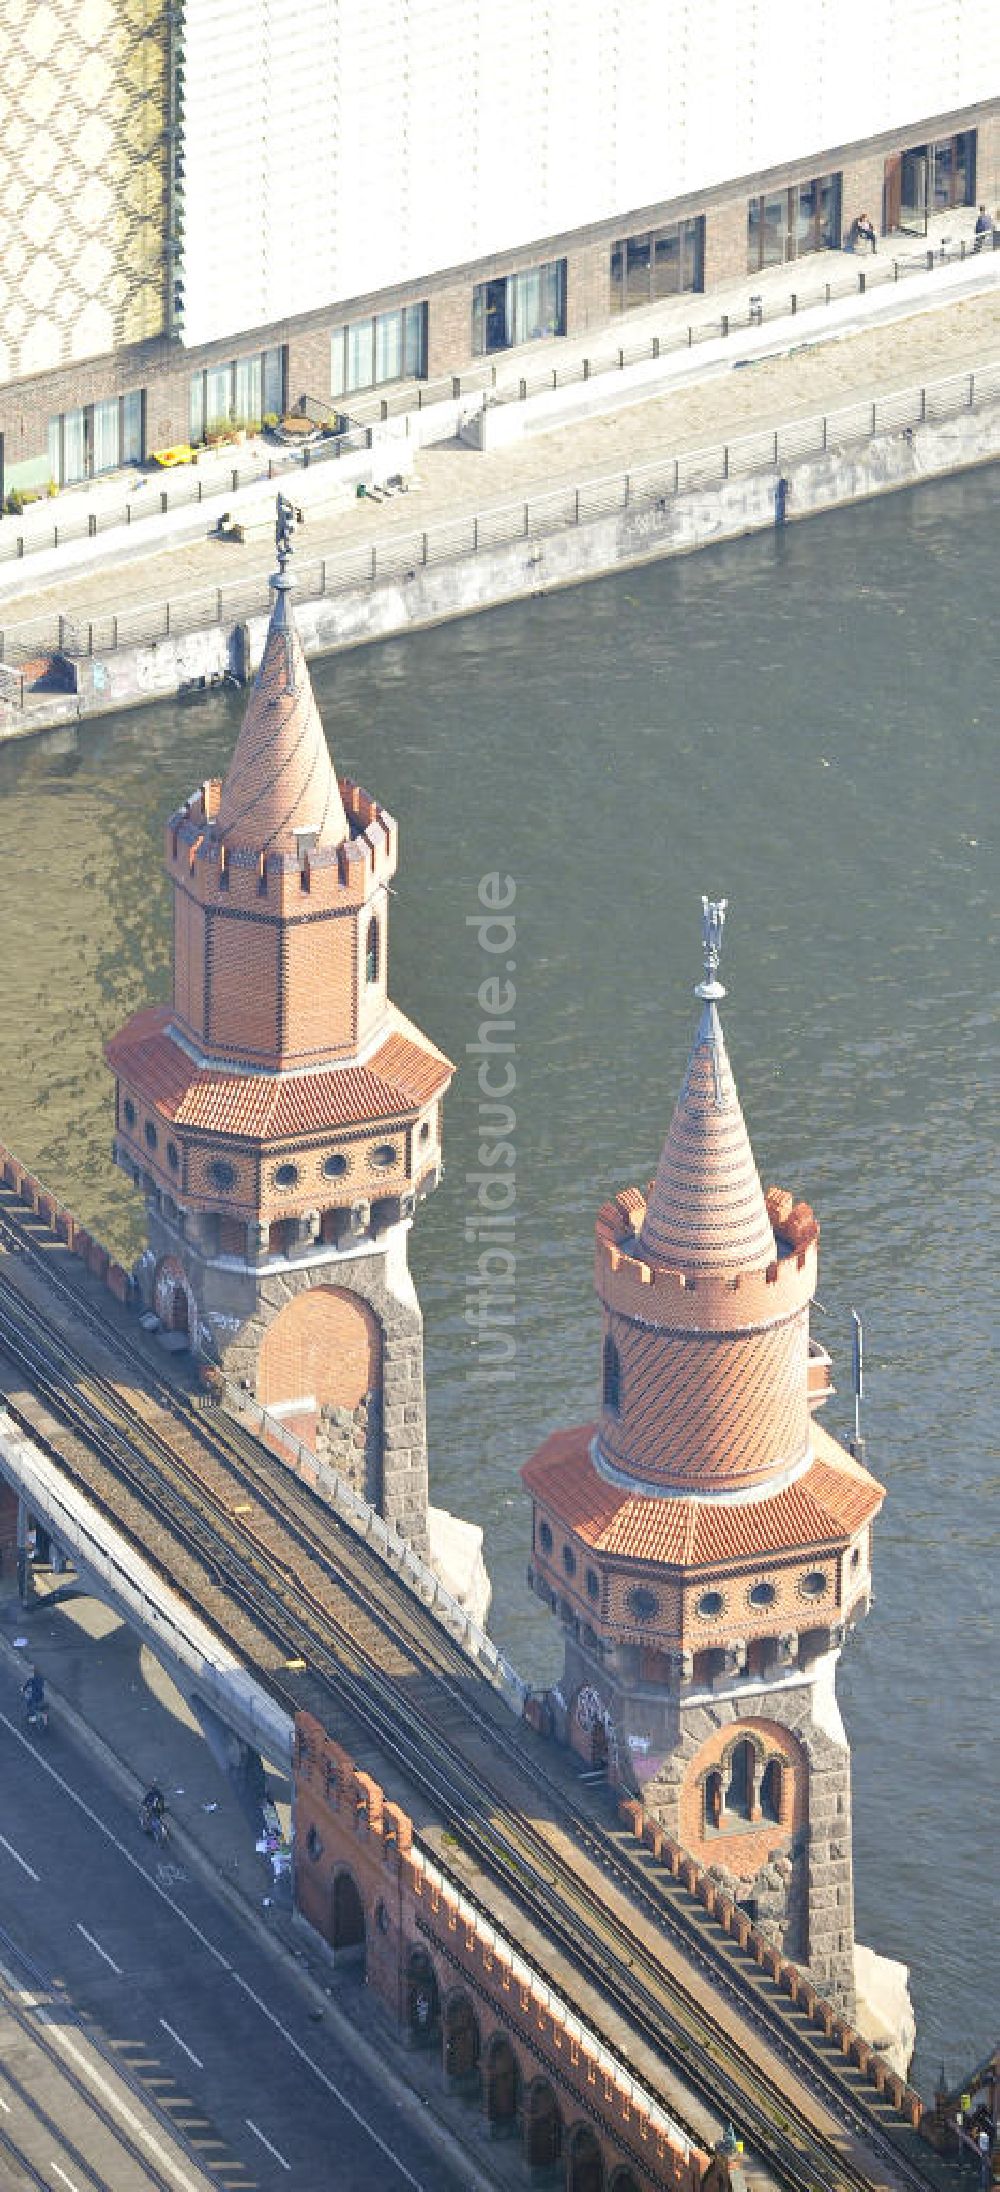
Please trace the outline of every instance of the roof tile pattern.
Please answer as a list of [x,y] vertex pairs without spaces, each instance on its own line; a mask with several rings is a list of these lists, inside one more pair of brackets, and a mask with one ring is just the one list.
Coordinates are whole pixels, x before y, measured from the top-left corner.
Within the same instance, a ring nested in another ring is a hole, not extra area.
[[170,1034],[170,1007],[158,1006],[141,1011],[108,1043],[106,1054],[114,1074],[180,1127],[264,1142],[281,1142],[312,1133],[403,1117],[416,1112],[449,1083],[453,1069],[447,1059],[401,1015],[390,1009],[391,1031],[364,1064],[285,1074],[236,1073],[212,1064],[198,1065]]
[[750,1335],[670,1335],[614,1317],[611,1326],[620,1357],[620,1413],[604,1412],[600,1443],[608,1461],[641,1481],[691,1490],[740,1490],[763,1481],[800,1460],[806,1452],[809,1434],[807,1375],[808,1326],[805,1313]]
[[316,849],[337,847],[349,837],[348,823],[288,597],[287,582],[276,582],[276,595],[262,660],[222,789],[215,828],[227,845],[292,856],[297,853],[296,831],[316,831]]
[[775,1241],[716,1010],[712,1003],[705,1005],[680,1094],[647,1205],[639,1242],[646,1256],[673,1269],[694,1272],[760,1270],[776,1256]]
[[554,1434],[522,1469],[523,1482],[534,1499],[593,1551],[618,1559],[708,1569],[847,1543],[875,1515],[885,1498],[883,1488],[818,1426],[814,1427],[814,1459],[795,1482],[770,1496],[733,1503],[693,1498],[647,1497],[608,1482],[594,1466],[590,1450],[594,1426],[584,1426]]

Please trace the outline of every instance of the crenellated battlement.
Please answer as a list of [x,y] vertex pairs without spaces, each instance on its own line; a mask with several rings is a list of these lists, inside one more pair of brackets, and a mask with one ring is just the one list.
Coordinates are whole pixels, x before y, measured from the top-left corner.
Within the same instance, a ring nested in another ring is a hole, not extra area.
[[[296,1906],[320,1934],[329,1926],[336,1882],[349,1872],[364,1908],[368,1979],[388,2007],[413,2017],[414,1963],[426,1988],[434,1988],[446,2023],[449,2003],[463,1981],[481,2019],[481,2054],[486,2059],[492,2035],[502,2035],[516,2051],[522,2086],[546,2072],[562,2092],[573,2117],[593,2124],[605,2146],[609,2176],[616,2162],[636,2163],[653,2192],[698,2192],[709,2160],[653,2093],[531,1962],[514,1937],[473,1902],[435,1856],[416,1842],[412,1820],[309,1714],[298,1715],[294,1742]],[[445,2060],[452,2060],[445,2033]],[[336,1931],[330,1945],[338,1952]]]
[[607,1309],[673,1331],[712,1331],[741,1329],[793,1316],[813,1298],[817,1282],[819,1225],[809,1205],[776,1188],[768,1190],[766,1205],[775,1233],[777,1254],[767,1265],[752,1271],[693,1272],[666,1265],[644,1253],[638,1244],[647,1208],[647,1195],[635,1187],[623,1190],[601,1206],[596,1223],[595,1288]]
[[318,847],[310,843],[310,831],[302,830],[297,852],[283,853],[230,844],[217,827],[222,788],[219,779],[208,780],[170,817],[165,834],[165,862],[172,879],[203,904],[266,912],[267,904],[284,919],[292,912],[351,912],[391,882],[398,864],[398,824],[377,799],[346,777],[339,788],[352,834],[340,845]]

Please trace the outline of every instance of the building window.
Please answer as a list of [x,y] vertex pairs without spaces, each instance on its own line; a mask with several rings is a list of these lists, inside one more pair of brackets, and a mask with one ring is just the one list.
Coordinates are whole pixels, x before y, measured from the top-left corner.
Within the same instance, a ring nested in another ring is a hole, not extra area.
[[654,1620],[660,1611],[660,1603],[656,1594],[646,1587],[637,1586],[627,1592],[625,1602],[628,1611],[636,1621],[644,1623]]
[[427,332],[427,303],[423,302],[357,320],[334,329],[331,334],[331,392],[336,397],[404,379],[426,376]]
[[132,1098],[126,1097],[123,1103],[123,1114],[126,1125],[130,1127],[134,1127],[136,1122],[136,1109]]
[[158,1148],[158,1137],[156,1128],[152,1121],[147,1121],[144,1128],[144,1135],[147,1147],[153,1152]]
[[775,1587],[771,1582],[761,1581],[752,1586],[747,1593],[749,1604],[755,1608],[763,1608],[773,1606],[776,1596]]
[[387,1170],[393,1168],[398,1162],[398,1151],[394,1145],[384,1143],[375,1147],[370,1153],[370,1163],[373,1168],[380,1170]]
[[714,1619],[723,1613],[725,1601],[722,1592],[715,1590],[707,1590],[701,1594],[697,1602],[696,1611],[699,1617],[703,1619]]
[[752,1745],[745,1739],[736,1745],[730,1757],[730,1774],[728,1786],[725,1792],[725,1810],[748,1821],[752,1814],[756,1760]]
[[609,1412],[618,1415],[620,1407],[621,1385],[621,1370],[619,1350],[613,1338],[609,1335],[604,1341],[603,1362],[603,1406]]
[[326,1158],[323,1165],[323,1171],[326,1176],[332,1178],[344,1177],[349,1169],[349,1159],[343,1153],[337,1152]]
[[913,228],[926,235],[929,218],[975,202],[977,136],[974,130],[911,147],[886,162],[885,197],[886,228]]
[[571,1579],[575,1576],[577,1565],[575,1553],[569,1544],[565,1544],[562,1549],[562,1561],[565,1573]]
[[783,1788],[782,1762],[776,1758],[771,1758],[766,1765],[761,1782],[760,1795],[760,1806],[763,1819],[773,1823],[780,1823]]
[[827,1588],[827,1577],[822,1571],[813,1570],[806,1573],[801,1580],[800,1590],[806,1597],[815,1599],[825,1595]]
[[472,351],[478,357],[533,341],[566,334],[566,258],[480,284],[473,289],[472,324]]
[[366,983],[371,984],[377,983],[379,976],[379,928],[377,919],[373,917],[368,926],[366,944]]
[[273,1175],[273,1183],[278,1189],[288,1190],[293,1188],[297,1185],[299,1178],[299,1168],[295,1163],[288,1161],[277,1166]]
[[748,203],[748,232],[747,271],[752,274],[771,266],[780,265],[824,249],[839,249],[841,241],[841,173],[837,171],[751,198]]
[[236,1183],[236,1168],[226,1159],[214,1159],[208,1165],[208,1175],[211,1185],[223,1192],[230,1190]]
[[171,1170],[176,1172],[179,1167],[179,1155],[177,1146],[171,1139],[166,1146],[166,1153],[168,1164]]
[[145,391],[137,390],[50,417],[48,427],[48,452],[51,477],[58,486],[72,484],[144,460],[144,421]]
[[669,297],[704,288],[704,217],[696,216],[675,222],[657,230],[614,241],[610,261],[610,306],[612,313],[621,313]]
[[544,1520],[539,1523],[538,1539],[540,1547],[543,1553],[547,1555],[551,1554],[553,1543],[553,1534],[550,1524]]
[[285,407],[286,350],[278,346],[249,357],[195,371],[191,376],[189,406],[189,439],[194,445],[236,427],[258,428],[265,417],[280,417]]
[[600,1596],[600,1579],[598,1573],[592,1568],[588,1568],[586,1572],[586,1588],[588,1597],[596,1601]]

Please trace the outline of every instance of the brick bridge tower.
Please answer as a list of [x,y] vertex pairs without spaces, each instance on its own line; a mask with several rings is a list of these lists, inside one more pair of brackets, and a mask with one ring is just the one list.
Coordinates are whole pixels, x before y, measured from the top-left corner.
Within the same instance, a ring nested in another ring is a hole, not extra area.
[[290,605],[291,508],[279,497],[278,571],[263,657],[225,780],[204,783],[167,824],[165,857],[174,899],[173,999],[137,1013],[106,1049],[117,1082],[115,1158],[146,1195],[148,1246],[138,1268],[143,1294],[165,1324],[278,1415],[425,1551],[427,1478],[421,1314],[406,1261],[406,1237],[416,1204],[440,1178],[442,1097],[453,1072],[446,1058],[388,1001],[388,890],[397,865],[397,823],[371,795],[334,772]]
[[718,959],[725,905],[705,902],[701,1019],[655,1180],[646,1192],[628,1188],[602,1207],[596,1227],[596,1287],[603,1311],[600,1421],[551,1436],[522,1472],[533,1502],[532,1585],[562,1619],[566,1670],[555,1700],[559,1731],[590,1763],[607,1763],[611,1782],[641,1795],[644,1806],[845,2013],[854,2009],[850,1754],[835,1694],[835,1666],[848,1630],[870,1603],[870,1527],[885,1495],[869,1473],[814,1420],[830,1389],[828,1356],[809,1337],[809,1308],[816,1289],[818,1226],[810,1206],[759,1180],[719,1021]]

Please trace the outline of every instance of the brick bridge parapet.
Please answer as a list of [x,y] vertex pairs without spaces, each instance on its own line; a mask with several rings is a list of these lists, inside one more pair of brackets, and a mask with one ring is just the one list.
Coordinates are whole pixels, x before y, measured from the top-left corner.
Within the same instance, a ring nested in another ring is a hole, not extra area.
[[714,2160],[690,2141],[659,2101],[581,2020],[553,1986],[414,1841],[412,1821],[309,1715],[296,1718],[294,1872],[296,1907],[338,1957],[352,1954],[364,1962],[367,1982],[411,2044],[439,2048],[445,2084],[477,2102],[491,2135],[519,2134],[529,2167],[543,2167],[597,2142],[608,2182],[632,2183],[643,2192],[698,2192]]

